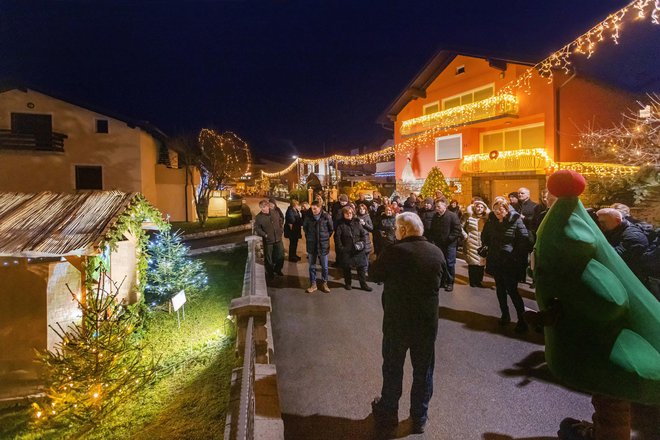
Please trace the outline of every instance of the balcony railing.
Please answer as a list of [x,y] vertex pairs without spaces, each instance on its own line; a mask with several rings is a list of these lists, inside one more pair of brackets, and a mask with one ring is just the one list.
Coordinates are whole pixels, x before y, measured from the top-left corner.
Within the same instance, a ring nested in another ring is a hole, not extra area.
[[502,94],[472,103],[463,105],[456,107],[415,118],[403,121],[400,130],[402,134],[407,135],[419,132],[433,128],[449,128],[472,124],[497,118],[509,116],[517,116],[518,110],[518,101],[516,95]]
[[464,156],[460,166],[461,171],[468,173],[488,173],[526,171],[534,171],[545,170],[556,165],[548,155],[545,149],[539,148],[534,149],[530,149],[506,151],[492,153],[469,155]]
[[7,129],[0,129],[0,150],[16,150],[39,151],[45,151],[64,152],[64,140],[68,135],[52,132],[49,136],[40,136],[33,134],[17,133]]

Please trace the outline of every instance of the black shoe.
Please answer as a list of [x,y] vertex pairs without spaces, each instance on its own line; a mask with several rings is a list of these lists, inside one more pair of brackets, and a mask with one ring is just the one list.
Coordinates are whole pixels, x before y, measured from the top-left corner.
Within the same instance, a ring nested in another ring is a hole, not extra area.
[[383,283],[382,281],[378,281],[380,282],[376,282],[378,283],[376,284],[380,286],[384,284]]
[[449,284],[445,287],[445,291],[449,292],[453,291],[453,284]]
[[560,424],[560,428],[557,434],[560,440],[586,440],[594,438],[593,424],[585,421],[581,421],[571,418],[565,418]]
[[485,286],[481,283],[475,283],[474,287],[480,288],[484,288]]
[[413,418],[412,421],[412,426],[411,430],[413,434],[421,434],[425,432],[426,422],[426,420],[424,420]]
[[511,321],[509,317],[502,317],[498,322],[498,323],[500,326],[504,326],[508,325]]
[[291,262],[298,262],[299,260],[299,258],[295,257],[291,258],[289,258],[288,261]]
[[345,284],[344,286],[345,290],[352,290],[352,286],[349,284]]
[[521,334],[522,333],[526,333],[528,330],[528,326],[523,320],[519,320],[515,327],[514,331],[517,333]]
[[361,289],[366,291],[369,292],[373,291],[373,288],[368,285],[365,283],[366,284],[361,284]]
[[274,274],[280,276],[284,276],[284,275],[281,270],[273,273],[276,273]]
[[377,427],[381,429],[392,429],[398,426],[398,413],[393,411],[383,409],[379,406],[380,402],[380,398],[375,398],[371,403],[372,411]]

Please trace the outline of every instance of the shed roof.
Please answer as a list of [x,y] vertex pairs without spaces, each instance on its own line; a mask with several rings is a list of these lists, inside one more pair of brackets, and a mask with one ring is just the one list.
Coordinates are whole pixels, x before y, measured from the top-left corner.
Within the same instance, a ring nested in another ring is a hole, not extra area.
[[55,193],[46,191],[34,194],[0,192],[0,257],[52,257],[74,255],[92,255],[97,253],[97,248],[111,227],[115,225],[120,215],[124,212],[140,197],[139,193],[126,193],[118,191],[95,191],[72,194]]

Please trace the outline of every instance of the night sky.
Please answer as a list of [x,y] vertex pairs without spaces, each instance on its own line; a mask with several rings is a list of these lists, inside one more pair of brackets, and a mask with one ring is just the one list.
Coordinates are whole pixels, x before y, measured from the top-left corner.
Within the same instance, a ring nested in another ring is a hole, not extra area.
[[[0,1],[0,78],[17,80],[38,89],[155,124],[169,135],[196,131],[203,127],[236,131],[258,153],[285,157],[298,154],[310,157],[326,152],[344,152],[359,146],[378,145],[392,135],[374,122],[437,50],[448,48],[536,62],[581,34],[629,1],[581,0],[529,1],[341,1],[226,1],[220,0],[104,1],[96,0]],[[659,91],[660,27],[647,21],[623,27],[621,45],[603,44],[589,63],[580,63],[577,69],[635,92]]]

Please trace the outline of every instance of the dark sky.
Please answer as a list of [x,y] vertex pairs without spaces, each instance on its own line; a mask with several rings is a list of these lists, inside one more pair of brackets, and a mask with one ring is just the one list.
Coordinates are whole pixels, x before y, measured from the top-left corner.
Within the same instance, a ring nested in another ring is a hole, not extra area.
[[[533,61],[538,61],[582,33],[628,1],[583,0],[525,1],[375,1],[311,0],[305,1],[191,0],[127,1],[75,0],[0,0],[0,78],[18,80],[42,90],[153,123],[169,134],[195,131],[203,127],[234,131],[247,140],[255,151],[285,156],[321,154],[325,143],[327,153],[381,143],[391,135],[374,121],[436,51],[446,47]],[[643,91],[658,86],[660,27],[648,21],[624,27],[620,47],[607,42],[585,67],[623,87]]]

